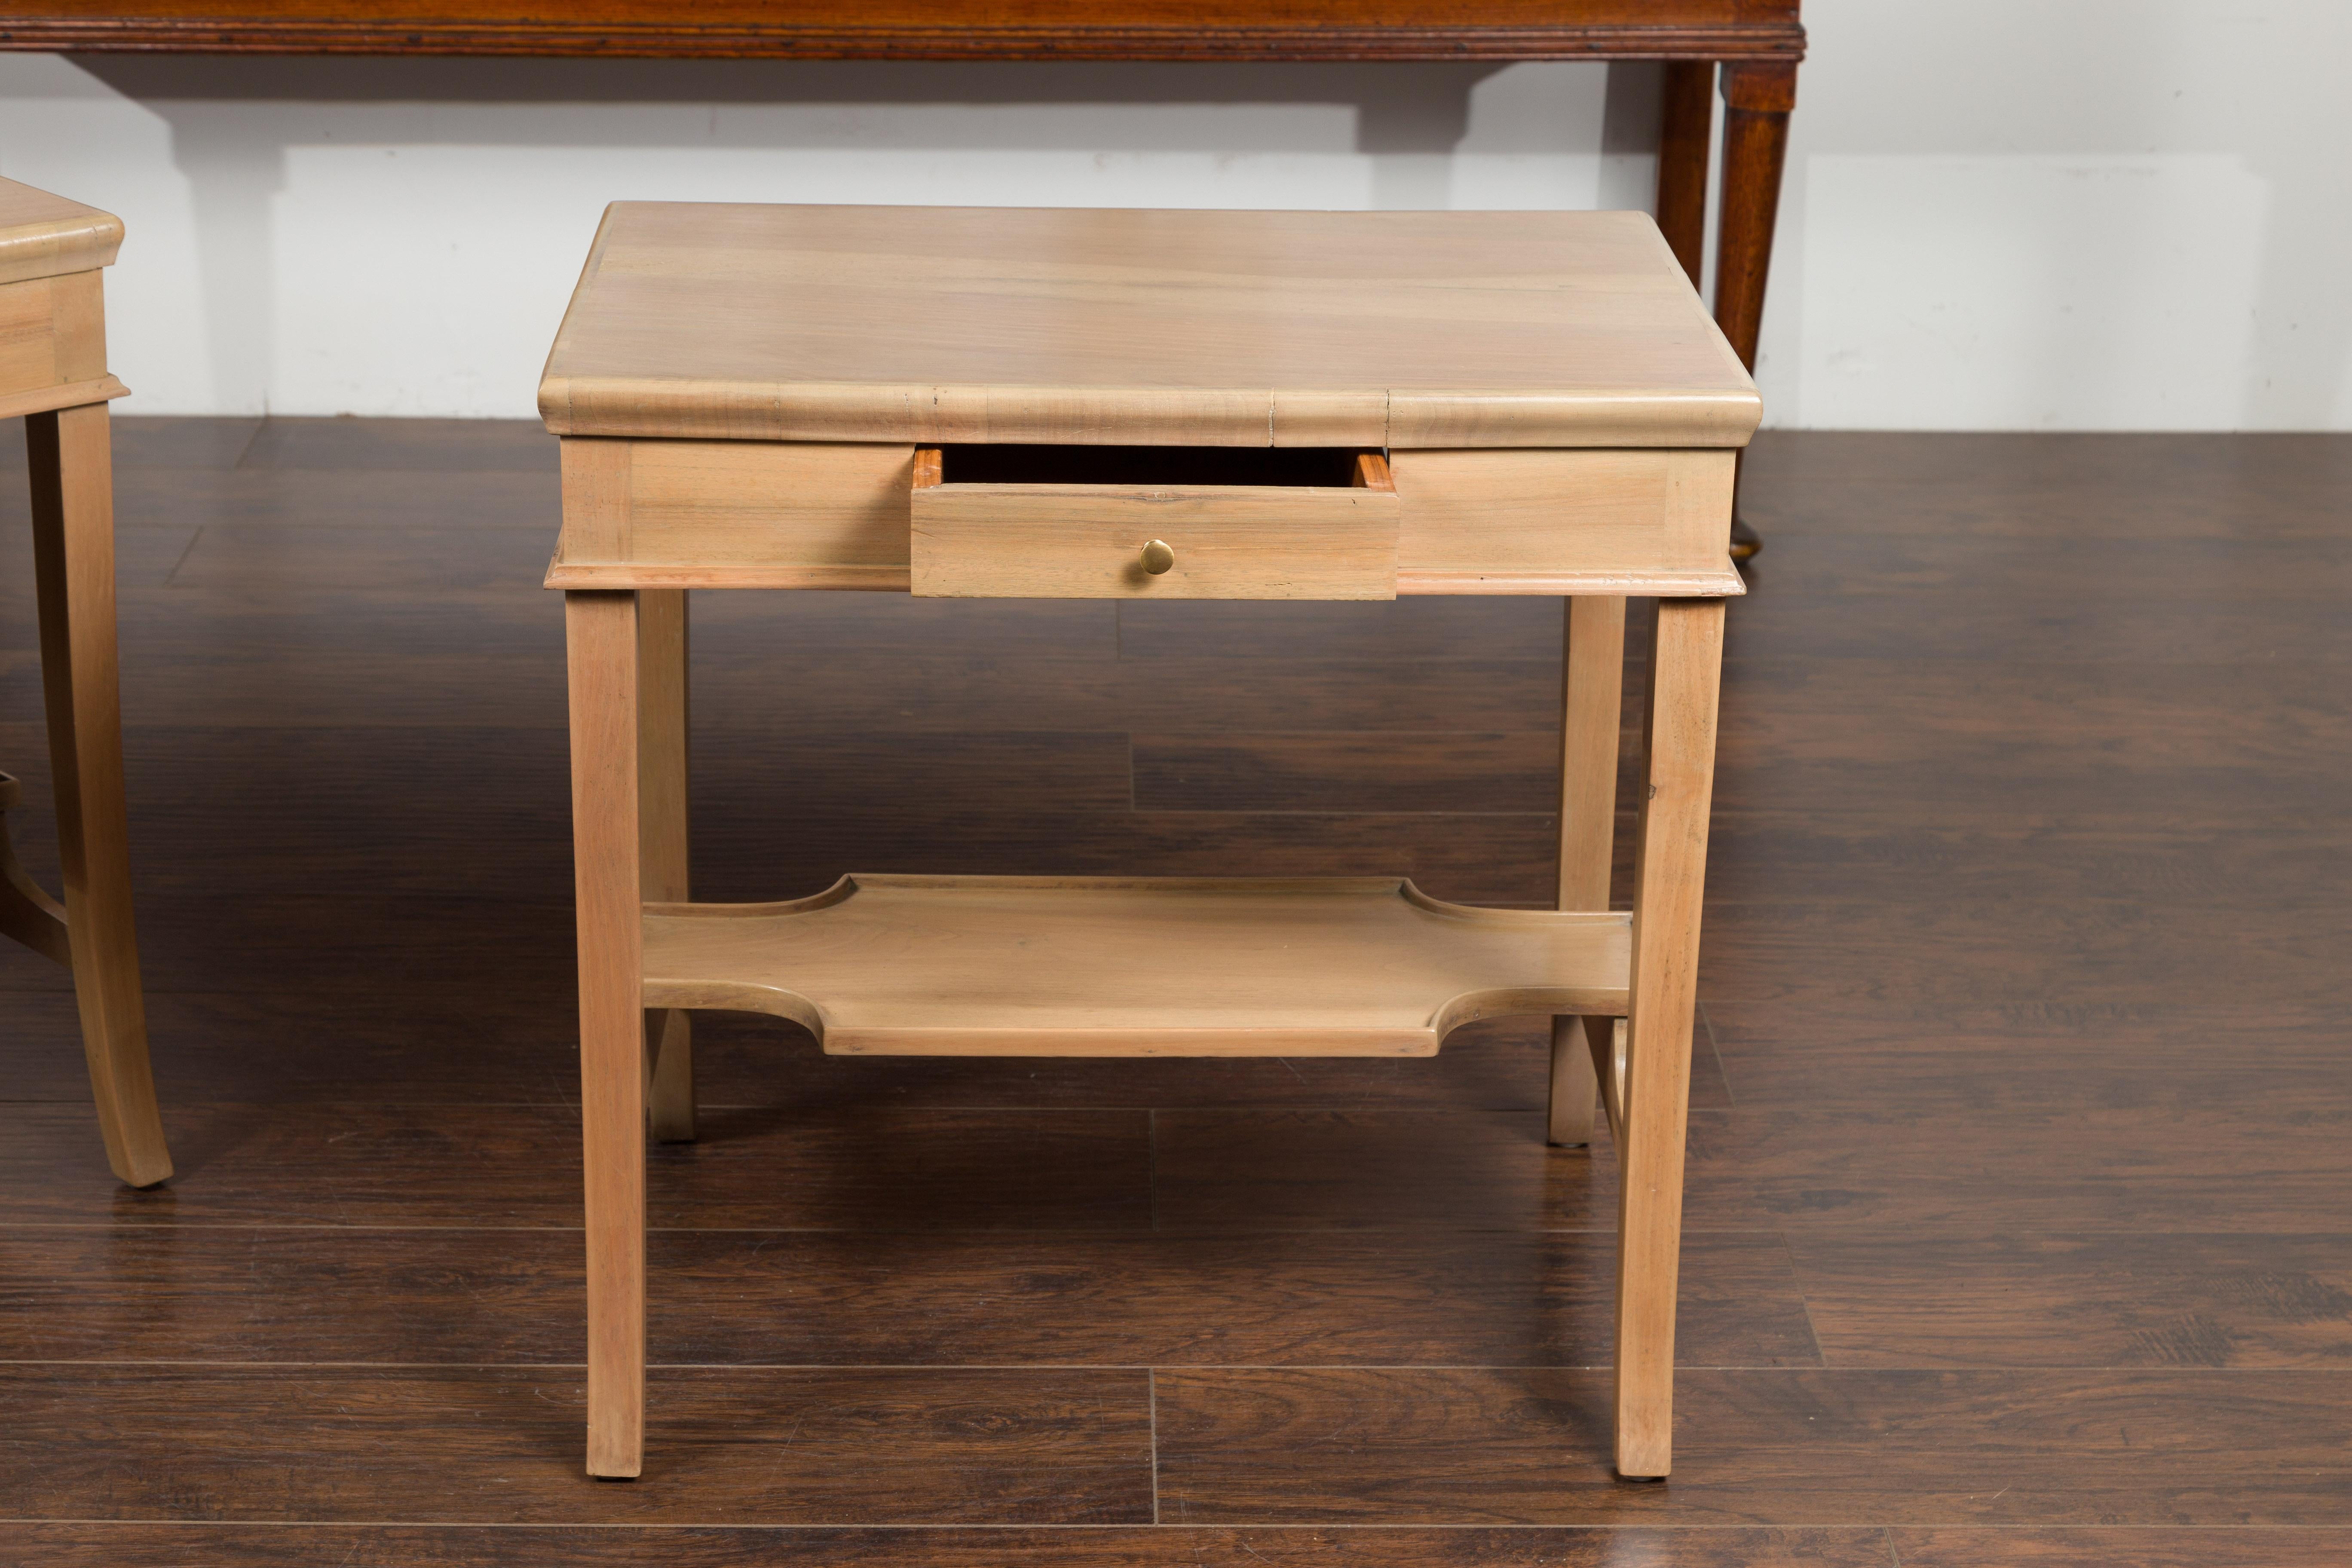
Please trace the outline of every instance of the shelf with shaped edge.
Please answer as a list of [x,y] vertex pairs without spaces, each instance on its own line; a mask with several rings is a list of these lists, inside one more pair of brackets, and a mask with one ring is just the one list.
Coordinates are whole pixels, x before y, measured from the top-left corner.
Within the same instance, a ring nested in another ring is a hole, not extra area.
[[1631,921],[1626,913],[1497,910],[1440,902],[1397,878],[1216,879],[878,876],[859,874],[810,898],[770,904],[647,904],[644,919],[646,1007],[753,1010],[799,1021],[833,1054],[1070,1056],[1428,1056],[1460,1024],[1500,1015],[1621,1015],[1625,1012]]

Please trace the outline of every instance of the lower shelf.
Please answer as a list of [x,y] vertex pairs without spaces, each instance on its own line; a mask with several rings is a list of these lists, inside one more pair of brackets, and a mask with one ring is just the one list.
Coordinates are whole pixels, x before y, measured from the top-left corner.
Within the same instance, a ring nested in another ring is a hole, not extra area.
[[1200,879],[855,876],[812,898],[768,905],[650,904],[644,917],[646,1006],[760,1011],[800,1021],[834,1054],[1041,1056],[1427,1056],[1458,1025],[1503,1014],[1623,1014],[1626,1004],[1631,917],[1621,913],[1490,910],[1438,902],[1400,879]]

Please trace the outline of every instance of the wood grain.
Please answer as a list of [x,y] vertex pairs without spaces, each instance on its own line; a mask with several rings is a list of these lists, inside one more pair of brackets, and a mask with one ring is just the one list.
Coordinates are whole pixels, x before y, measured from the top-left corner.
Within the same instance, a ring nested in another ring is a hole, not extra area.
[[724,1521],[790,1522],[1143,1523],[1150,1519],[1150,1439],[1146,1374],[1132,1369],[671,1369],[657,1374],[649,1485],[590,1486],[577,1473],[577,1431],[586,1403],[577,1370],[529,1368],[341,1369],[0,1368],[17,1440],[38,1446],[50,1461],[0,1476],[0,1509],[7,1517],[373,1521],[396,1513],[423,1521],[670,1523]]
[[[664,1560],[681,1568],[728,1568],[772,1563],[779,1552],[814,1566],[914,1564],[941,1568],[1193,1568],[1203,1563],[1223,1568],[1432,1568],[1495,1563],[1538,1563],[1560,1568],[1886,1568],[1885,1532],[1874,1529],[1394,1529],[1339,1532],[1316,1527],[1244,1529],[1095,1526],[1074,1529],[665,1528],[658,1536]],[[636,1563],[645,1547],[637,1533],[606,1528],[513,1530],[457,1527],[43,1525],[23,1529],[45,1565],[140,1568],[183,1563],[190,1553],[265,1568],[326,1558],[359,1568],[509,1568],[519,1564]],[[2184,1568],[2186,1532],[2172,1532],[2160,1549],[2141,1531],[2081,1532],[2104,1560],[2142,1568]],[[2312,1553],[2344,1545],[2339,1532],[2312,1531],[2275,1542],[2276,1559],[2241,1554],[2234,1542],[2211,1560],[2229,1568],[2275,1562],[2297,1568],[2336,1561]],[[1969,1550],[1979,1533],[1944,1531],[1922,1537],[1939,1550]],[[2050,1553],[2070,1536],[2039,1533],[2025,1550]]]
[[647,904],[645,916],[645,999],[656,1005],[771,1012],[810,1028],[832,1053],[1024,1056],[1431,1055],[1457,1025],[1511,1013],[1612,1012],[1622,1006],[1627,917],[1605,911],[1494,910],[1439,902],[1407,883],[1380,879],[1025,879],[853,875],[809,899],[770,904]]
[[[690,669],[688,610],[686,594],[652,592],[638,595],[637,656],[641,692],[638,714],[639,865],[644,896],[652,900],[684,900],[690,896],[689,795]],[[681,1012],[648,1012],[646,1021],[649,1075],[646,1092],[652,1136],[662,1142],[691,1142],[695,1135],[696,1094],[690,1019]]]
[[587,1282],[588,1473],[623,1479],[641,1472],[643,1449],[646,1177],[648,1081],[640,911],[644,903],[639,601],[637,595],[572,594],[565,603],[572,707],[572,809],[577,914]]
[[133,908],[122,757],[107,409],[102,403],[30,416],[26,422],[41,660],[67,942],[93,1099],[111,1171],[132,1188],[155,1185],[173,1173],[153,1093]]
[[1796,0],[1573,0],[1544,6],[1522,0],[1484,5],[1475,16],[1428,0],[1318,7],[1300,15],[1223,1],[1195,7],[1166,0],[1130,0],[1113,11],[1064,0],[1003,0],[948,11],[908,3],[855,7],[835,0],[803,6],[786,19],[748,0],[731,0],[698,12],[689,24],[638,0],[604,0],[559,16],[517,8],[506,0],[468,0],[420,11],[411,0],[370,0],[284,5],[259,13],[205,0],[143,0],[128,10],[96,11],[73,0],[57,0],[48,9],[14,16],[2,40],[16,48],[255,53],[355,53],[835,58],[1297,60],[1628,58],[1797,58],[1804,48]]
[[1715,62],[1671,62],[1664,68],[1654,212],[1661,229],[1694,289],[1701,287],[1709,166],[1712,151]]
[[114,216],[12,180],[0,179],[0,285],[59,275],[89,272],[112,264],[123,235],[123,224]]
[[[662,1230],[650,1234],[649,1362],[661,1365],[845,1365],[1591,1364],[1607,1359],[1612,1306],[1606,1234],[1023,1234]],[[0,1258],[21,1306],[0,1323],[0,1359],[14,1361],[577,1365],[583,1332],[580,1241],[572,1231],[247,1228],[194,1248],[171,1227],[24,1230],[0,1237]],[[1819,1360],[1783,1247],[1770,1233],[1699,1233],[1688,1238],[1683,1353],[1690,1365],[1814,1365]],[[338,1303],[399,1302],[397,1310],[353,1310]]]
[[119,384],[108,373],[101,272],[89,270],[0,284],[0,391],[11,414],[21,415],[82,402],[103,402]]
[[2352,1239],[2339,1235],[2032,1235],[1924,1238],[1875,1235],[1802,1235],[1790,1239],[1811,1313],[1832,1364],[1845,1366],[2021,1366],[2342,1368],[2352,1363]]
[[[1595,910],[1611,908],[1620,764],[1621,708],[1624,676],[1624,600],[1596,596],[1563,601],[1563,710],[1559,774],[1560,838],[1558,858],[1557,908]],[[1575,1015],[1560,1015],[1552,1022],[1548,1140],[1557,1146],[1588,1145],[1601,1085],[1597,1058],[1587,1048],[1587,1026]]]
[[[2330,1565],[2347,1555],[2341,1508],[2347,1000],[2329,933],[2352,850],[2341,781],[2344,437],[1767,435],[1749,466],[1748,503],[1774,542],[1729,624],[1677,1331],[1682,1440],[1666,1488],[1562,1481],[1560,1465],[1602,1456],[1615,1158],[1544,1149],[1542,1023],[1469,1025],[1433,1060],[1051,1062],[826,1058],[793,1026],[732,1014],[698,1020],[705,1142],[651,1155],[654,1358],[710,1362],[717,1405],[655,1380],[654,1416],[714,1413],[649,1504],[577,1478],[580,1250],[563,787],[559,606],[536,586],[553,512],[552,441],[534,426],[115,421],[127,779],[157,1072],[184,1175],[157,1193],[113,1189],[89,1128],[72,995],[34,954],[0,954],[0,1359],[40,1358],[43,1466],[0,1467],[80,1521],[5,1526],[18,1556],[76,1563],[714,1561],[1426,1562],[1854,1563]],[[1310,605],[986,605],[845,595],[707,596],[696,604],[697,891],[813,890],[854,866],[1000,874],[1407,874],[1443,897],[1551,900],[1553,732],[1528,719],[1560,705],[1558,609],[1532,599]],[[962,1508],[1038,1407],[1024,1383],[1108,1373],[1161,1394],[1161,1527],[866,1530]],[[27,786],[9,826],[39,876],[55,871],[23,482],[0,486],[0,758]],[[1001,1377],[958,1410],[961,1448],[876,1440],[937,1429],[894,1379]],[[741,1383],[781,1360],[826,1383],[806,1455],[775,1458],[800,1395]],[[840,1525],[709,1527],[799,1512],[844,1456]],[[1284,1424],[1198,1379],[1301,1379]],[[429,1359],[378,1398],[321,1361]],[[132,1521],[285,1518],[375,1506],[373,1526]],[[1296,1508],[1298,1525],[1182,1526],[1188,1499],[1254,1520]],[[202,1376],[131,1405],[94,1382]],[[511,1399],[463,1381],[485,1359],[528,1381]],[[1561,1526],[1446,1524],[1471,1512],[1612,1521]],[[706,1528],[614,1529],[625,1505]],[[1811,1315],[1830,1369],[1789,1362]],[[1129,807],[1130,737],[1153,797]],[[243,1468],[204,1461],[205,1419]],[[196,1367],[89,1366],[148,1354]],[[445,1507],[473,1523],[396,1524]]]
[[[1722,600],[1666,600],[1658,605],[1649,652],[1650,689],[1643,720],[1643,787],[1635,835],[1635,888],[1623,1071],[1610,1070],[1601,1080],[1622,1127],[1615,1398],[1617,1472],[1628,1478],[1663,1478],[1671,1464],[1674,1330],[1695,1011],[1725,607]],[[1594,1037],[1597,1069],[1603,1042]]]
[[[86,1104],[13,1105],[0,1148],[0,1221],[11,1225],[121,1223],[200,1226],[287,1225],[577,1228],[582,1224],[578,1110],[564,1105],[455,1105],[441,1103],[322,1105],[298,1118],[264,1104],[174,1106],[168,1126],[182,1142],[184,1168],[207,1176],[121,1202],[106,1184]],[[822,1110],[705,1106],[699,1142],[655,1150],[646,1217],[656,1227],[1046,1231],[1150,1228],[1152,1209],[1150,1113],[1142,1108],[912,1108],[866,1103]]]
[[[1161,1224],[1172,1227],[1336,1229],[1557,1228],[1612,1231],[1618,1222],[1618,1165],[1606,1130],[1596,1128],[1591,1153],[1549,1152],[1543,1111],[1418,1111],[1391,1108],[1287,1107],[1277,1109],[1161,1110],[1155,1114],[1154,1207]],[[1694,1112],[1686,1217],[1692,1228],[1766,1229],[1779,1223],[1744,1185],[1736,1159],[1715,1162],[1727,1112]]]
[[1598,593],[1665,594],[1744,594],[1727,555],[1732,469],[1728,452],[1433,449],[1395,453],[1393,466],[1405,523],[1398,543],[1400,592]]
[[2352,1531],[2338,1528],[2242,1531],[2158,1527],[2124,1530],[2081,1527],[2061,1530],[1950,1528],[1888,1531],[1889,1545],[1913,1568],[1980,1568],[1984,1565],[2099,1563],[2119,1568],[2310,1568],[2342,1561],[2352,1549]]
[[[1397,593],[1399,504],[1394,488],[1005,484],[946,482],[912,490],[910,588],[916,595],[992,598],[1386,599]],[[1140,562],[1141,546],[1160,539],[1172,549],[1173,566],[1155,575]]]
[[1705,315],[1652,220],[1631,213],[1224,213],[619,203],[609,208],[547,366],[540,409],[557,435],[760,441],[1397,447],[1738,447],[1761,415],[1751,382]]
[[2352,1427],[2352,1382],[2296,1373],[1923,1373],[1685,1371],[1680,1380],[1684,1435],[1671,1487],[1632,1487],[1612,1478],[1592,1438],[1608,1427],[1607,1378],[1577,1371],[1375,1369],[1162,1371],[1157,1377],[1161,1519],[1171,1523],[1448,1523],[1754,1522],[1801,1492],[1805,1516],[1815,1524],[2111,1523],[2342,1526],[2352,1514],[2352,1488],[2339,1449]]

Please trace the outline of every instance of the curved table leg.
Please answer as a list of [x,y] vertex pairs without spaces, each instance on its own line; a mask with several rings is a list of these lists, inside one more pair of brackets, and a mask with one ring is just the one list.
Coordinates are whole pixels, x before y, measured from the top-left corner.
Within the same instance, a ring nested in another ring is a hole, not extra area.
[[63,881],[68,940],[94,1100],[110,1167],[134,1188],[156,1184],[173,1173],[153,1093],[131,900],[120,720],[108,410],[102,402],[26,417],[43,669]]

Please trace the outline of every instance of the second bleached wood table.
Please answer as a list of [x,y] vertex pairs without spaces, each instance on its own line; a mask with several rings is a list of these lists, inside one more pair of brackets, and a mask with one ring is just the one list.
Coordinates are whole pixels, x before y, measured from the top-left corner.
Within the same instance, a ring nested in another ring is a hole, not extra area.
[[113,262],[124,228],[116,216],[14,182],[0,179],[0,417],[24,417],[27,447],[42,673],[63,885],[60,903],[19,868],[6,837],[5,812],[18,803],[16,781],[0,773],[0,931],[71,969],[100,1129],[113,1173],[134,1188],[164,1182],[173,1173],[153,1091],[132,908],[120,719],[109,401],[127,391],[107,368],[102,271]]
[[[1667,1474],[1687,1081],[1725,596],[1742,592],[1727,556],[1735,458],[1760,416],[1754,388],[1649,217],[1634,214],[1238,213],[618,205],[609,210],[548,364],[540,407],[563,445],[563,531],[547,581],[568,597],[589,1291],[589,1470],[603,1477],[640,1472],[644,1423],[646,1137],[692,1137],[689,1008],[751,1009],[799,1020],[833,1053],[1036,1056],[1431,1055],[1458,1024],[1507,1012],[1554,1016],[1553,1140],[1580,1142],[1599,1088],[1622,1163],[1615,1395],[1617,1468],[1631,1478]],[[1559,910],[1488,910],[1437,901],[1395,878],[1221,879],[854,876],[816,895],[759,906],[696,904],[687,899],[687,589],[866,589],[939,596],[1385,599],[1402,594],[1542,594],[1568,603]],[[1607,909],[1626,595],[1656,596],[1633,911]]]

